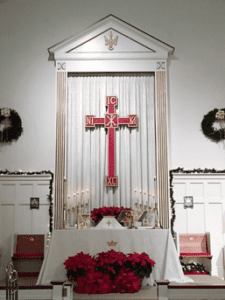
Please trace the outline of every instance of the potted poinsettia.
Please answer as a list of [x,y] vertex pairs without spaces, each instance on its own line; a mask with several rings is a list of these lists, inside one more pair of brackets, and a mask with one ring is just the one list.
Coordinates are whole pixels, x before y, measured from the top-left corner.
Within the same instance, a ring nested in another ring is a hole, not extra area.
[[86,273],[90,271],[94,271],[96,267],[96,262],[95,258],[94,258],[88,254],[83,254],[85,253],[81,252],[76,255],[72,257],[69,257],[64,263],[65,267],[67,271],[67,276],[70,281],[70,279],[77,280],[78,277],[86,276]]
[[149,278],[153,268],[155,264],[155,262],[149,258],[149,256],[145,253],[139,254],[135,252],[131,254],[128,254],[127,259],[125,263],[125,266],[130,269],[139,277],[143,279],[144,277]]
[[89,294],[101,294],[112,293],[112,282],[110,277],[109,274],[105,274],[102,272],[93,270],[89,270],[86,274],[86,276],[79,276],[76,281],[77,285],[76,284],[75,291],[76,293]]
[[121,252],[113,251],[115,250],[110,250],[110,251],[97,254],[95,258],[96,260],[96,268],[97,270],[102,272],[105,274],[109,274],[111,279],[114,280],[117,275],[123,266],[126,261],[127,258],[125,254]]
[[83,252],[79,253],[73,257],[69,257],[64,263],[67,273],[68,279],[76,281],[75,292],[79,293],[94,294],[117,293],[132,293],[140,291],[142,281],[144,277],[149,277],[155,262],[149,258],[149,256],[145,253],[140,254],[136,253],[125,255],[124,253],[111,250],[109,251],[100,253],[93,257],[88,254],[84,254]]
[[113,282],[113,292],[116,293],[132,293],[137,292],[139,291],[141,287],[142,279],[135,274],[130,268],[122,267],[119,272],[114,281]]

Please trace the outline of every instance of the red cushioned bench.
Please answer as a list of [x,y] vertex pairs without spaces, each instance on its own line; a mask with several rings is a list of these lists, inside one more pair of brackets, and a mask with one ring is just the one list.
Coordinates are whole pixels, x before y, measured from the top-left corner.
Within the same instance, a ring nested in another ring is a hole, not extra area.
[[42,234],[39,234],[35,235],[18,235],[17,237],[16,248],[15,254],[14,252],[12,259],[14,262],[14,266],[17,271],[18,271],[20,277],[21,276],[27,276],[31,277],[34,276],[38,276],[44,257],[44,235]]
[[[211,253],[210,253],[207,241],[207,234],[179,234],[180,255],[180,259],[187,258],[207,258],[211,259],[212,257]],[[202,273],[191,271],[192,272],[185,271],[184,274],[191,275],[198,274],[205,275],[210,273],[210,271],[206,271]],[[211,266],[210,264],[210,268],[211,270]]]

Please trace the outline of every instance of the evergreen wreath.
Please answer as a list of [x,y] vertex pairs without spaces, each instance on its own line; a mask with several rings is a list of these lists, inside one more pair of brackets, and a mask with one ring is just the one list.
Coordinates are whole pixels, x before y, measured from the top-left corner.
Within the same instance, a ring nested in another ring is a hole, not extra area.
[[225,125],[221,122],[225,122],[225,107],[224,109],[217,110],[219,109],[215,109],[211,111],[206,115],[204,117],[202,121],[201,126],[203,132],[205,136],[215,142],[218,142],[224,139],[225,139],[225,130],[224,126],[220,129],[216,130],[213,126],[214,122],[220,122],[222,126],[223,125]]
[[8,108],[3,108],[1,109],[0,110],[0,123],[5,120],[8,120],[10,125],[6,127],[1,131],[0,132],[0,142],[10,142],[13,140],[17,140],[21,135],[23,131],[21,118],[20,117],[16,111]]

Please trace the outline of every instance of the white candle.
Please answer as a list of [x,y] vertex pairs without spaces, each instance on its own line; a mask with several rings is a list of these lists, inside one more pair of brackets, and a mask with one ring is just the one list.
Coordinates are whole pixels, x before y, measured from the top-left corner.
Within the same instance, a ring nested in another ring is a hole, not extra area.
[[88,205],[87,206],[87,212],[89,212],[89,189],[86,189],[86,201]]
[[139,192],[140,196],[140,205],[144,206],[143,205],[143,198],[141,196],[141,192],[142,192],[140,188]]
[[136,196],[137,191],[138,190],[134,189],[135,197],[134,203],[135,201],[137,204],[137,194]]
[[68,195],[68,200],[67,201],[69,205],[70,202],[70,195]]
[[78,190],[77,192],[77,205],[79,205],[80,201],[80,194]]
[[144,191],[144,202],[146,206],[147,204],[147,195],[146,197],[147,193],[148,192]]
[[76,205],[76,195],[77,194],[73,193],[73,198],[72,205]]
[[82,202],[85,203],[86,202],[85,199],[84,194],[84,190],[82,190]]

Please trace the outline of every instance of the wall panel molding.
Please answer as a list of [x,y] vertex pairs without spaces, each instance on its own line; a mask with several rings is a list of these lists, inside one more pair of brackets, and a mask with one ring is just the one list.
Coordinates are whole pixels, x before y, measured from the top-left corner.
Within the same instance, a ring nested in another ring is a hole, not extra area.
[[[48,174],[43,175],[0,175],[0,229],[1,227],[0,236],[0,280],[5,277],[5,268],[14,252],[16,239],[17,234],[44,234],[46,235],[50,228],[49,223],[49,197],[48,199],[50,182],[52,180],[52,176]],[[40,204],[39,209],[30,209],[30,197],[38,197],[40,200]]]
[[[212,275],[224,278],[224,260],[225,236],[224,229],[225,219],[225,173],[183,173],[173,173],[173,179],[171,183],[171,192],[172,200],[174,201],[173,206],[175,216],[174,225],[174,235],[179,236],[179,233],[207,233],[210,238],[210,243],[212,258]],[[192,196],[194,200],[193,209],[189,208],[184,209],[184,196]]]

